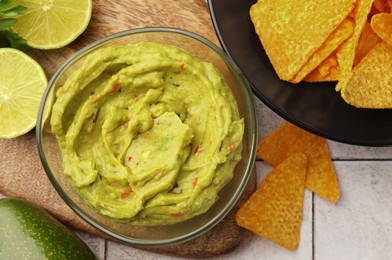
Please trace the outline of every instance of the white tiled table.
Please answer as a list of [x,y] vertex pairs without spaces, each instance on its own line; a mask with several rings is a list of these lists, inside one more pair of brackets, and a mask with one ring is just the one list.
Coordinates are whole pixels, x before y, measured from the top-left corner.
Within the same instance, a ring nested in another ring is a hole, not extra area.
[[[306,190],[304,204],[304,218],[301,229],[301,238],[299,248],[295,251],[289,251],[263,238],[257,236],[249,232],[242,243],[233,252],[221,256],[214,259],[249,259],[288,260],[295,259],[306,260],[310,259],[323,260],[355,259],[386,260],[392,259],[392,147],[386,147],[380,148],[355,146],[329,141],[329,146],[335,169],[338,175],[341,192],[341,199],[336,205],[318,197]],[[148,252],[83,233],[77,232],[95,253],[98,259],[106,260],[137,259],[182,259]],[[284,121],[256,98],[259,123],[259,139],[261,140]],[[272,168],[260,160],[255,165],[259,183]]]

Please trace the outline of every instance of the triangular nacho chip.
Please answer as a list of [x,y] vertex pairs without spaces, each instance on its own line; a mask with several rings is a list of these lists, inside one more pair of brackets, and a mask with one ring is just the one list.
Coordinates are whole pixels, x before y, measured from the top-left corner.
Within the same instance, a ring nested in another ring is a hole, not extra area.
[[306,63],[300,70],[290,81],[292,83],[298,83],[304,79],[304,78],[321,64],[323,60],[327,59],[329,55],[335,51],[344,41],[352,35],[354,28],[354,23],[349,17],[342,22],[339,26],[327,39],[323,44],[310,58]]
[[[333,52],[329,57],[322,62],[319,66],[305,77],[303,81],[310,82],[315,82],[338,81],[340,73],[340,68],[337,61],[336,52]],[[366,22],[361,33],[360,39],[355,53],[355,57],[353,65],[355,67],[366,55],[377,43],[381,39],[375,33],[371,27],[369,22]]]
[[250,16],[256,31],[265,50],[276,72],[280,79],[288,81],[302,68],[309,59],[322,45],[354,8],[356,0],[313,0],[309,1],[297,0],[259,0],[256,4],[252,5],[250,12]]
[[308,82],[324,82],[337,81],[339,77],[340,73],[340,70],[338,66],[336,66],[330,68],[330,73],[324,76],[320,74],[319,70],[316,69],[306,76],[303,81]]
[[353,74],[348,83],[346,88],[346,92],[344,97],[346,102],[356,107],[377,108],[392,108],[392,45],[387,44],[385,41],[380,41],[362,60],[355,68]]
[[326,59],[315,69],[304,78],[305,83],[306,82],[320,82],[337,81],[339,77],[340,73],[340,69],[338,65],[336,54],[336,52],[334,52]]
[[321,74],[319,69],[316,69],[314,70],[304,78],[304,81],[307,82],[324,82],[337,81],[339,78],[340,73],[340,69],[338,65],[329,68],[328,74]]
[[307,160],[305,155],[300,153],[292,155],[270,172],[255,192],[251,196],[247,202],[240,208],[236,215],[236,220],[239,225],[288,249],[293,250],[297,248],[300,240],[300,228],[302,223],[304,188]]
[[377,43],[380,39],[377,35],[373,30],[369,22],[366,22],[363,28],[362,32],[356,51],[354,63],[353,65],[354,67],[359,64],[359,63],[367,54]]
[[341,95],[344,95],[346,85],[352,74],[353,64],[354,62],[356,49],[361,35],[362,30],[366,22],[372,6],[374,0],[358,0],[355,8],[351,15],[355,23],[355,27],[354,32],[350,38],[346,41],[337,49],[336,53],[338,60],[339,66],[341,71],[339,81],[336,86],[336,91],[341,91]]
[[340,197],[340,192],[335,171],[331,160],[327,143],[325,139],[310,133],[306,132],[294,145],[291,149],[291,153],[302,152],[308,157],[308,165],[306,181],[305,187],[316,194],[326,199],[336,203]]
[[320,196],[333,202],[335,202],[339,199],[340,194],[337,177],[331,160],[327,144],[325,139],[310,133],[286,121],[273,132],[258,144],[257,156],[265,161],[274,167],[278,165],[293,154],[298,153],[304,153],[308,159],[308,164],[307,177],[305,186]]
[[392,45],[392,13],[382,13],[374,15],[371,19],[371,26],[374,32],[382,39],[389,44]]
[[388,0],[374,0],[374,5],[379,12],[384,13],[389,13],[391,11],[389,5]]
[[338,64],[336,54],[335,52],[334,52],[318,66],[317,69],[319,71],[320,75],[324,77],[331,73],[331,69],[334,67],[338,66]]
[[292,149],[297,141],[302,138],[307,132],[303,130],[286,121],[285,121],[276,129],[265,138],[258,143],[257,156],[258,158],[262,159],[269,164],[274,167],[278,165],[288,158],[290,154]]

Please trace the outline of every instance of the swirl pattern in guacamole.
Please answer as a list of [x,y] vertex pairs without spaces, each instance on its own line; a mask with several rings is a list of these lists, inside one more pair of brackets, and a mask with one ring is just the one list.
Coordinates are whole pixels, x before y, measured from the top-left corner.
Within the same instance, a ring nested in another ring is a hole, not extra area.
[[103,215],[125,221],[135,225],[157,225],[175,223],[203,213],[209,209],[218,198],[218,192],[232,178],[235,166],[241,158],[242,142],[244,131],[244,120],[240,118],[237,106],[232,93],[219,72],[212,64],[204,62],[186,50],[171,45],[149,42],[143,42],[124,46],[109,47],[95,51],[87,57],[82,66],[69,77],[64,85],[56,93],[56,101],[52,109],[51,126],[58,140],[62,154],[64,172],[72,186],[80,196]]

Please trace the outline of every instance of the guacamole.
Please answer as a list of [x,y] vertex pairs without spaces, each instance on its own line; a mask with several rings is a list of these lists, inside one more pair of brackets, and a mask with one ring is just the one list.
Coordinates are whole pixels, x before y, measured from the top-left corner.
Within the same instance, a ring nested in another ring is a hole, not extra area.
[[103,215],[136,225],[158,225],[174,223],[185,220],[205,212],[217,201],[219,191],[232,178],[234,169],[241,158],[244,121],[240,116],[233,95],[219,72],[212,64],[204,62],[186,50],[171,45],[149,42],[142,42],[129,45],[110,47],[98,50],[88,55],[81,67],[70,76],[62,87],[57,90],[55,103],[52,110],[51,123],[52,129],[57,138],[62,153],[64,173],[72,186],[83,199]]

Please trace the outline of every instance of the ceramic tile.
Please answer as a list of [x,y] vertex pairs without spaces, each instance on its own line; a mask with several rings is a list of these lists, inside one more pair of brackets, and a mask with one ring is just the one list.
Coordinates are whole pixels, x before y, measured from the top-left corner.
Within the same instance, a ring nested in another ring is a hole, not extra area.
[[270,109],[256,97],[254,95],[255,106],[256,104],[256,109],[258,117],[258,119],[259,141],[263,139],[267,136],[282,123],[284,122],[284,119],[282,118]]
[[106,240],[93,235],[89,234],[85,232],[77,231],[74,230],[74,233],[78,235],[88,246],[91,249],[95,256],[97,260],[104,260],[105,258],[105,253],[106,247],[105,249],[106,241]]
[[173,257],[165,255],[153,253],[148,251],[136,248],[115,242],[111,241],[108,241],[107,244],[106,259],[113,259],[120,260],[127,259],[131,260],[135,259],[164,260],[180,260],[185,258],[183,258]]
[[392,259],[392,227],[391,223],[392,209],[392,162],[375,162],[359,161],[355,162],[334,162],[338,176],[342,195],[340,201],[335,205],[317,197],[315,197],[314,207],[315,259],[319,260],[360,259]]
[[381,159],[387,159],[392,160],[392,147],[374,147],[358,146],[340,143],[338,142],[330,141],[329,146],[332,158],[336,160],[354,160],[358,159],[361,160],[365,159],[369,160],[374,159],[380,160]]

